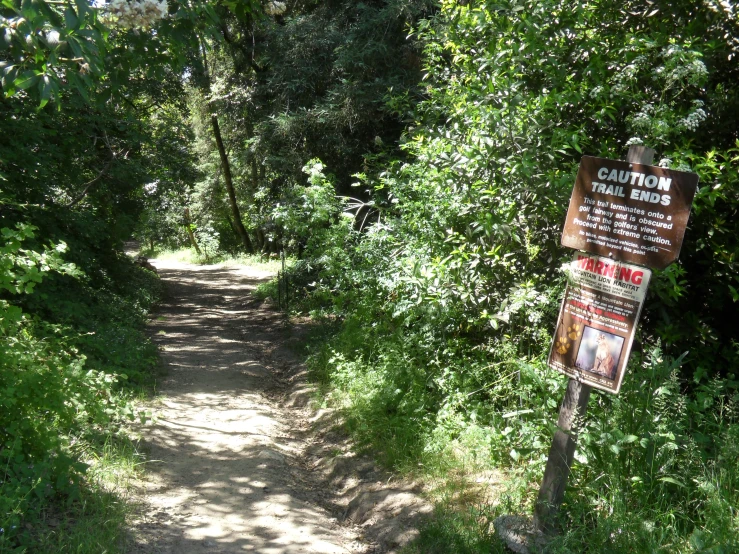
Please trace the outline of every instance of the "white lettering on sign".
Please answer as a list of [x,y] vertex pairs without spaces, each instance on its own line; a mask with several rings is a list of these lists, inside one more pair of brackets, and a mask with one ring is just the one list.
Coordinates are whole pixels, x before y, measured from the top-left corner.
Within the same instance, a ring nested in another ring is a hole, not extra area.
[[[625,191],[622,185],[629,184],[633,187],[640,187],[648,189],[655,189],[659,191],[669,192],[673,180],[668,177],[659,177],[636,172],[612,169],[602,165],[597,172],[598,179],[611,183],[592,182],[592,192],[626,198]],[[668,194],[659,194],[655,192],[633,188],[629,194],[629,199],[668,206],[672,197]]]

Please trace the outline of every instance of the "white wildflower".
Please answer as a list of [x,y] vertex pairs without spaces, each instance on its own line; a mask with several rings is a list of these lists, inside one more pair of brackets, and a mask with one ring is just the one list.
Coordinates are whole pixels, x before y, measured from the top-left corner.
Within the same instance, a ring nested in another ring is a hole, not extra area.
[[50,48],[54,48],[59,45],[60,37],[60,33],[56,30],[53,29],[45,33],[47,34],[45,36],[46,41]]
[[265,7],[265,12],[269,15],[276,16],[274,15],[279,15],[283,14],[286,10],[286,4],[283,2],[272,0],[267,3]]
[[590,92],[589,96],[592,98],[598,98],[603,92],[603,87],[601,86],[595,86]]
[[121,26],[129,28],[150,28],[167,15],[167,4],[165,0],[111,0],[105,9],[112,17],[115,23]]
[[694,131],[698,128],[701,123],[707,119],[707,113],[700,107],[695,109],[684,118],[679,121],[679,127],[683,128],[690,131]]

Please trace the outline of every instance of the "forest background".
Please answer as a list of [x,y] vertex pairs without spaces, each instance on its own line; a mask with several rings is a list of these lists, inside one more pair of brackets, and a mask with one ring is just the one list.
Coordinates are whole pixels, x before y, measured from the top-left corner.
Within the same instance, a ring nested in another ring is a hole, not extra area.
[[[698,173],[700,182],[679,263],[656,272],[621,395],[595,394],[580,430],[578,450],[555,552],[732,552],[739,548],[739,423],[738,368],[739,30],[738,8],[731,1],[587,1],[249,0],[87,3],[83,1],[4,0],[0,1],[0,229],[0,551],[115,551],[125,525],[125,511],[114,492],[110,476],[140,463],[124,422],[138,416],[132,400],[151,385],[157,351],[144,339],[143,326],[158,293],[157,279],[122,254],[123,241],[136,236],[151,252],[187,247],[203,262],[239,253],[290,256],[291,308],[325,322],[309,361],[325,402],[341,409],[354,439],[395,470],[434,482],[439,513],[410,552],[480,552],[500,548],[489,523],[499,513],[529,511],[542,473],[565,380],[544,364],[565,280],[559,268],[569,255],[558,240],[580,155],[622,158],[631,143],[656,148],[660,165]],[[483,501],[467,483],[490,468],[506,475],[493,501]],[[261,292],[276,295],[275,282]]]

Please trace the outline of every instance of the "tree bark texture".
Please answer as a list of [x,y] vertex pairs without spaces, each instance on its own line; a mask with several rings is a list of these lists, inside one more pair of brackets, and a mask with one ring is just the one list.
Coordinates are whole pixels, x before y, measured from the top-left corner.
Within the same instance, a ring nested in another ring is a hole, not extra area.
[[235,193],[229,159],[226,151],[223,142],[217,116],[211,113],[211,123],[218,151],[220,156],[224,179],[233,218],[233,223],[239,237],[247,253],[253,253],[253,246],[250,238],[243,224]]

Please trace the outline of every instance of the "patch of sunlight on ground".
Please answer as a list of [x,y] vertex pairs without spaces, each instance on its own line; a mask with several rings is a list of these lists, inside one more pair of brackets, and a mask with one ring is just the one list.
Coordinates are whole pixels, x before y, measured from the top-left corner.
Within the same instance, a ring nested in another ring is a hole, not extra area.
[[[166,261],[199,265],[212,265],[231,268],[248,267],[271,273],[276,273],[283,267],[279,257],[263,255],[232,254],[219,253],[208,258],[201,256],[192,248],[168,249],[156,249],[152,251],[147,249],[141,251],[140,254],[149,258]],[[291,266],[292,260],[287,259],[286,264]]]

